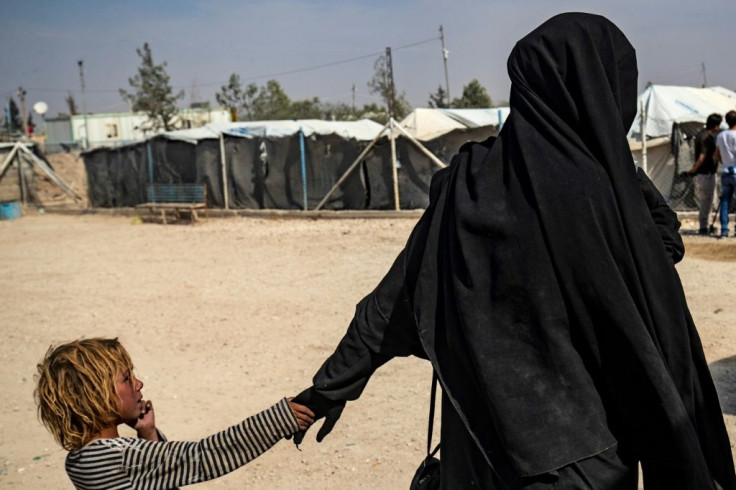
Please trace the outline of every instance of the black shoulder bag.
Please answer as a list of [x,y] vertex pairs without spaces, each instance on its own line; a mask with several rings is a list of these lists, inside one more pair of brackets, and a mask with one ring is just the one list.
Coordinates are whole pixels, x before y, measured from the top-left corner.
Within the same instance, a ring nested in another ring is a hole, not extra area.
[[410,490],[438,490],[440,487],[440,460],[434,457],[440,448],[440,442],[432,451],[431,448],[437,384],[438,381],[436,372],[433,370],[430,404],[428,429],[427,454],[417,470],[411,482]]

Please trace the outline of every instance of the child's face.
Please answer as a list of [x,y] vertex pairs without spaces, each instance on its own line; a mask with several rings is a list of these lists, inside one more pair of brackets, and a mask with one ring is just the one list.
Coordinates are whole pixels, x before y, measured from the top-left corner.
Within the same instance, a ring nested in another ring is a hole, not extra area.
[[135,421],[144,410],[141,391],[143,383],[135,378],[130,370],[125,370],[117,375],[116,384],[119,400],[119,415],[123,422],[128,422]]

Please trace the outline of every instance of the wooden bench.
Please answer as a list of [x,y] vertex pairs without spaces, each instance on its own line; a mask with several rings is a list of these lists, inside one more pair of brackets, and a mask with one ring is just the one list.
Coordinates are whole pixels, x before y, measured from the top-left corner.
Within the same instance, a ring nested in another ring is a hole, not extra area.
[[135,206],[137,210],[148,209],[152,215],[159,211],[164,225],[167,224],[167,212],[172,210],[177,220],[181,217],[180,213],[183,212],[189,213],[192,225],[198,220],[197,210],[202,210],[207,211],[206,202],[206,186],[201,184],[150,184],[147,188],[147,202]]

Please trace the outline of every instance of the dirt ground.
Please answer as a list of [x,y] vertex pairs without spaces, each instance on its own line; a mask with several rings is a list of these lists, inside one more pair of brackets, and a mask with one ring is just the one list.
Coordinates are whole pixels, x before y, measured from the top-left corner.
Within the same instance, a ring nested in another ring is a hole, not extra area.
[[[357,302],[374,287],[404,243],[416,220],[271,220],[252,218],[210,219],[196,226],[140,224],[130,218],[93,215],[73,216],[30,213],[19,220],[0,222],[0,305],[3,339],[0,343],[0,381],[6,390],[6,402],[0,405],[0,486],[10,488],[72,488],[63,470],[65,454],[37,420],[32,396],[35,367],[50,344],[85,336],[118,336],[131,352],[146,395],[155,405],[158,425],[170,438],[192,440],[211,434],[302,390],[344,333]],[[431,370],[425,362],[414,358],[393,360],[376,373],[360,400],[350,403],[332,434],[318,445],[310,433],[300,452],[286,440],[246,467],[201,487],[279,489],[365,488],[370,489],[407,488],[424,450]],[[719,240],[687,236],[688,254],[678,268],[716,380],[732,440],[736,440],[736,310],[735,239]]]

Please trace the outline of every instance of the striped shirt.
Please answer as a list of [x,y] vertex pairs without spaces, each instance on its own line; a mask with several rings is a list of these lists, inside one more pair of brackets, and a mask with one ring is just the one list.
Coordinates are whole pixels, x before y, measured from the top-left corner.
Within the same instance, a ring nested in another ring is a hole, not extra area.
[[171,489],[216,478],[233,471],[259,456],[284,437],[293,434],[299,430],[298,422],[285,398],[275,405],[223,431],[196,442],[164,441],[151,441],[135,438],[96,439],[77,451],[70,452],[66,459],[66,471],[77,489]]

